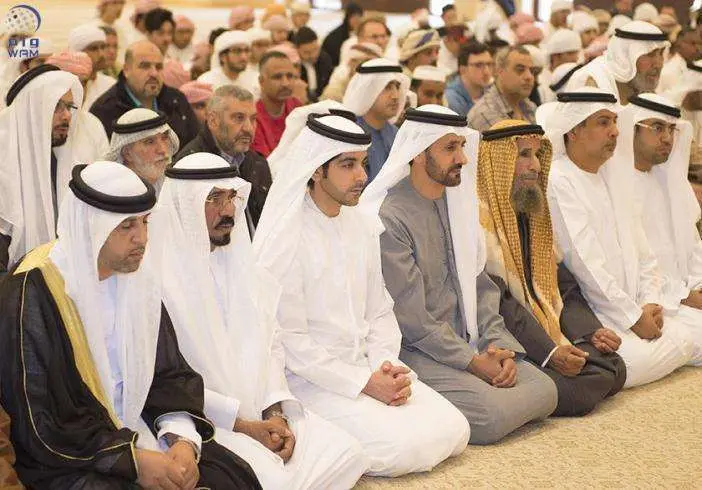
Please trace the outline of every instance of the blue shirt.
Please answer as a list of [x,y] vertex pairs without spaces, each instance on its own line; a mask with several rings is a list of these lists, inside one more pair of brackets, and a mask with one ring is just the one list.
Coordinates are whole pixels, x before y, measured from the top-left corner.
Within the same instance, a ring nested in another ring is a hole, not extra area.
[[460,77],[461,76],[456,76],[453,80],[448,83],[445,93],[445,97],[449,108],[461,116],[466,117],[468,113],[473,106],[474,102],[465,88]]
[[372,128],[362,117],[358,117],[357,122],[366,132],[370,134],[372,141],[368,151],[368,184],[376,177],[389,155],[393,143],[398,130],[396,126],[386,122],[384,126],[379,130]]
[[[125,83],[124,87],[129,97],[134,104],[135,108],[143,107],[142,106],[142,105],[138,98],[136,98],[136,97],[130,89],[128,85]],[[157,111],[158,111],[158,106],[157,99],[155,96],[152,103],[152,110]]]

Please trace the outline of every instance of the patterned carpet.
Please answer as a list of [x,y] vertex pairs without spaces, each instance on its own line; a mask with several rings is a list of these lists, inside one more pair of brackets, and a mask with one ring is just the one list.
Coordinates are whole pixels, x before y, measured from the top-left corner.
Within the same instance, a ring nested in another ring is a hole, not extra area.
[[584,418],[556,418],[524,427],[496,445],[487,447],[470,446],[461,456],[445,462],[431,472],[392,479],[365,477],[355,487],[360,490],[393,489],[424,489],[443,490],[463,488],[556,488],[599,489],[640,488],[702,489],[702,369],[685,368],[657,383],[623,392],[599,406],[595,412]]

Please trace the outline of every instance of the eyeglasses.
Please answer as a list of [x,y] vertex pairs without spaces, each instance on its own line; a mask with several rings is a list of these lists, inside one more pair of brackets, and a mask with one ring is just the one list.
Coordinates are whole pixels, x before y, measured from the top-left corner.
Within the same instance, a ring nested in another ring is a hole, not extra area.
[[220,210],[224,208],[226,205],[231,204],[236,208],[243,204],[244,199],[235,192],[232,194],[227,195],[223,194],[217,194],[209,196],[206,198],[205,202],[213,205]]
[[61,112],[65,110],[72,114],[78,109],[78,107],[72,103],[65,102],[61,100],[59,100],[56,105],[54,112],[55,114]]
[[474,63],[468,63],[468,66],[474,67],[480,70],[487,69],[487,68],[492,69],[495,67],[494,62],[478,62]]
[[637,123],[636,125],[647,129],[652,131],[656,136],[660,138],[665,134],[666,135],[674,138],[679,132],[679,128],[674,124],[667,125],[659,123],[649,125],[642,123]]

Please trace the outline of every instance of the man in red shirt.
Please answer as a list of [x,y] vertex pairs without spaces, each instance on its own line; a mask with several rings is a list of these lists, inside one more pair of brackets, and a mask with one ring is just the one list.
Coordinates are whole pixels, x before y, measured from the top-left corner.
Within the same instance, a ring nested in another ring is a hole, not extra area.
[[285,54],[275,51],[271,51],[264,54],[259,64],[260,70],[259,82],[261,87],[261,98],[256,102],[257,118],[257,125],[252,148],[263,156],[268,157],[278,144],[285,128],[285,121],[289,113],[295,108],[302,105],[300,101],[292,96],[294,83],[299,75],[292,62]]

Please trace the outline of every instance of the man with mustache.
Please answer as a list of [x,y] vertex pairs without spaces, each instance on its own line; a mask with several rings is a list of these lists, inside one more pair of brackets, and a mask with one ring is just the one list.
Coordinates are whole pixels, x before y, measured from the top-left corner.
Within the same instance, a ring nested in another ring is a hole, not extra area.
[[210,70],[199,76],[198,81],[210,84],[216,89],[224,85],[237,85],[252,91],[258,83],[255,71],[248,67],[251,50],[251,40],[247,32],[235,30],[236,31],[226,31],[215,38]]
[[487,271],[501,290],[500,312],[508,329],[524,347],[528,358],[554,381],[558,390],[558,404],[553,416],[580,416],[591,412],[600,401],[619,392],[625,381],[626,373],[624,362],[616,353],[621,340],[615,332],[602,325],[584,299],[573,276],[563,264],[557,264],[554,255],[553,234],[546,197],[546,189],[551,162],[551,144],[543,135],[543,128],[521,121],[507,120],[496,124],[482,136],[478,169],[478,184],[480,204],[480,219],[486,235]]
[[476,179],[479,133],[467,127],[466,119],[443,106],[428,105],[407,111],[389,158],[378,176],[364,192],[361,205],[370,216],[378,211],[382,226],[378,224],[383,274],[387,288],[394,301],[394,309],[402,334],[400,357],[425,383],[440,393],[461,411],[471,425],[470,444],[492,444],[527,422],[549,416],[556,407],[556,387],[549,377],[524,360],[524,349],[507,330],[499,311],[499,289],[484,270],[485,252],[479,220]]
[[586,300],[602,324],[616,331],[622,341],[617,352],[624,360],[627,372],[625,388],[645,384],[662,378],[683,365],[702,363],[700,322],[690,323],[686,312],[680,308],[679,299],[672,304],[657,262],[646,237],[640,217],[636,214],[634,161],[632,157],[632,140],[618,144],[617,114],[622,110],[614,95],[597,88],[584,87],[575,91],[558,93],[558,101],[542,105],[536,115],[553,145],[554,160],[549,178],[547,194],[554,234],[565,265],[575,277]]
[[179,145],[178,137],[168,124],[166,116],[145,108],[137,108],[129,111],[120,117],[113,126],[114,130],[110,143],[110,148],[104,158],[111,161],[122,163],[155,188],[158,195],[163,183],[165,169],[171,164],[173,155],[178,151]]
[[123,69],[119,76],[116,84],[95,101],[90,110],[94,114],[99,118],[105,128],[108,138],[112,135],[114,123],[125,113],[134,108],[145,108],[165,114],[169,125],[177,135],[181,145],[186,144],[196,136],[198,129],[197,119],[185,96],[178,90],[163,84],[163,55],[156,45],[146,40],[132,43],[127,50]]
[[85,24],[75,28],[69,32],[68,43],[69,51],[80,51],[85,53],[90,57],[92,64],[92,72],[86,85],[83,103],[88,110],[95,101],[115,84],[115,79],[101,72],[108,67],[106,55],[107,39],[105,32],[99,27],[93,24]]
[[388,156],[397,132],[397,128],[393,123],[404,108],[406,99],[410,84],[410,79],[402,73],[402,67],[398,64],[383,58],[377,58],[365,62],[359,65],[350,81],[343,99],[343,105],[356,114],[358,123],[365,131],[371,135],[372,141],[368,154],[368,182],[372,181],[381,169]]
[[494,124],[505,119],[516,119],[534,122],[536,106],[529,98],[534,86],[535,78],[532,72],[533,66],[533,60],[528,50],[523,47],[504,47],[495,55],[495,83],[487,89],[481,98],[477,100],[467,115],[468,126],[480,132],[486,131]]
[[252,187],[250,196],[245,211],[245,216],[252,236],[259,219],[272,181],[270,169],[265,158],[251,149],[252,142],[257,126],[257,113],[252,94],[245,89],[231,85],[226,85],[217,89],[207,103],[206,109],[205,122],[197,136],[180,150],[173,160],[177,161],[193,153],[204,152],[222,156],[235,170],[236,174],[250,183]]
[[278,332],[279,327],[275,317],[278,301],[276,281],[255,263],[244,211],[251,187],[225,159],[209,153],[195,153],[185,157],[167,170],[164,188],[160,200],[166,212],[166,242],[183,244],[165,251],[164,303],[170,314],[185,358],[203,377],[206,392],[205,413],[217,425],[216,440],[239,455],[250,464],[265,488],[295,489],[322,488],[351,488],[367,468],[368,463],[357,441],[345,432],[304,409],[303,405],[290,393],[285,377],[285,357]]
[[6,98],[7,108],[0,113],[0,138],[3,154],[0,160],[0,254],[0,275],[4,272],[35,246],[55,238],[58,207],[64,195],[77,152],[74,115],[81,105],[83,90],[78,77],[49,64],[31,69],[19,77],[10,88]]
[[75,167],[58,219],[58,239],[31,250],[1,284],[0,329],[3,338],[0,368],[3,382],[0,400],[13,421],[12,441],[17,451],[19,475],[29,488],[131,488],[192,490],[196,487],[244,489],[261,489],[249,465],[213,440],[215,426],[204,416],[203,378],[191,369],[181,354],[173,325],[162,301],[160,265],[162,253],[160,237],[148,235],[148,219],[157,201],[153,187],[121,164],[101,161]]
[[469,435],[469,427],[464,417],[448,401],[419,381],[399,359],[400,334],[390,298],[383,284],[377,233],[377,216],[368,215],[356,207],[366,182],[365,166],[370,138],[348,113],[343,117],[339,115],[312,115],[292,143],[287,155],[289,160],[277,173],[254,240],[254,250],[259,265],[275,277],[282,289],[278,311],[281,340],[285,349],[289,389],[308,409],[345,430],[359,441],[370,462],[367,473],[382,476],[395,476],[411,472],[428,471],[444,459],[464,451]]
[[572,87],[592,86],[597,87],[615,95],[620,104],[625,105],[629,102],[629,98],[640,93],[653,92],[658,85],[664,60],[664,50],[670,45],[666,34],[654,25],[644,21],[632,21],[618,28],[610,39],[605,53],[582,67],[573,76],[570,83]]
[[261,92],[261,97],[256,103],[256,125],[252,148],[266,159],[275,148],[276,148],[285,129],[285,119],[292,110],[303,104],[293,96],[293,86],[298,78],[298,72],[288,56],[278,51],[269,51],[262,56],[259,66],[260,70],[259,77]]

